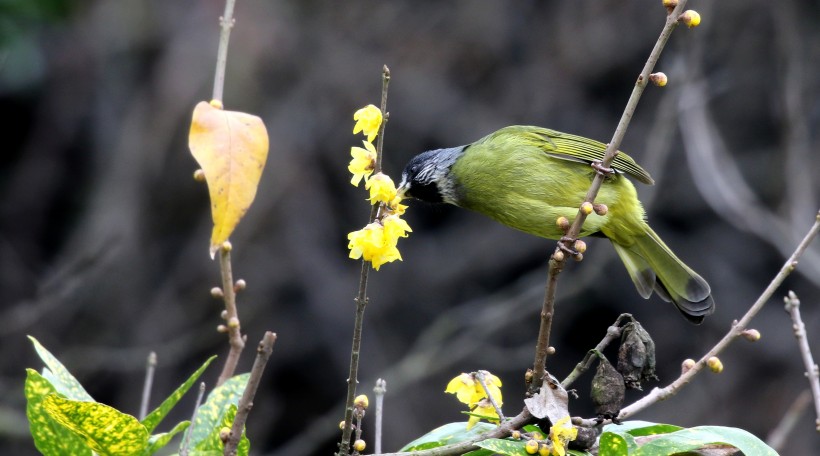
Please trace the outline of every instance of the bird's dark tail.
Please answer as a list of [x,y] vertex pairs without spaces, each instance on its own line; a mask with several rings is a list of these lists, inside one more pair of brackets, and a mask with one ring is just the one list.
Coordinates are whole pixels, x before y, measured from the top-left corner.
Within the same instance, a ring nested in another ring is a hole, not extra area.
[[679,259],[664,243],[653,230],[647,226],[644,235],[635,237],[633,245],[625,246],[613,242],[616,251],[623,262],[640,295],[648,299],[654,290],[664,300],[673,302],[680,312],[692,323],[700,324],[706,316],[714,312],[715,306],[708,283]]

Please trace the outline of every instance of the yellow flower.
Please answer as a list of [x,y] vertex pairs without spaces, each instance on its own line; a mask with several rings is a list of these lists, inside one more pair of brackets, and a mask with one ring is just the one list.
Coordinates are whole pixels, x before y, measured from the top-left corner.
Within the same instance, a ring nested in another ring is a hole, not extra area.
[[468,420],[467,429],[470,429],[483,418],[493,422],[498,422],[499,418],[497,412],[490,401],[485,398],[480,401],[476,407],[471,410],[472,416],[471,414]]
[[363,177],[367,183],[367,177],[371,175],[375,167],[375,163],[377,156],[377,152],[373,145],[369,142],[363,141],[365,148],[355,147],[351,147],[351,156],[353,157],[347,169],[352,173],[351,185],[357,186]]
[[399,237],[408,237],[407,233],[412,231],[407,222],[399,217],[398,215],[387,215],[382,220],[382,224],[384,228],[385,236],[386,240],[393,243],[395,245]]
[[381,110],[373,105],[371,104],[354,112],[354,119],[356,122],[353,130],[353,134],[361,132],[367,136],[367,141],[372,143],[373,140],[378,134],[383,118]]
[[572,426],[569,415],[558,420],[550,429],[550,438],[552,442],[552,447],[551,454],[555,456],[565,456],[566,452],[566,445],[577,437],[577,429]]
[[365,188],[371,191],[369,199],[372,205],[380,202],[389,203],[396,198],[397,190],[391,178],[383,173],[377,173],[365,181]]
[[401,256],[398,250],[394,239],[390,239],[386,236],[384,228],[380,223],[374,222],[362,229],[348,234],[349,243],[348,247],[350,250],[349,257],[353,259],[363,258],[366,261],[370,261],[373,267],[378,271],[381,265],[397,260],[401,260]]
[[[449,381],[445,392],[448,393],[456,394],[458,400],[472,407],[487,397],[486,393],[480,382],[476,380],[474,374],[463,373]],[[502,404],[502,397],[500,389],[501,383],[500,379],[494,375],[485,371],[484,374],[484,380],[493,398],[500,407]]]

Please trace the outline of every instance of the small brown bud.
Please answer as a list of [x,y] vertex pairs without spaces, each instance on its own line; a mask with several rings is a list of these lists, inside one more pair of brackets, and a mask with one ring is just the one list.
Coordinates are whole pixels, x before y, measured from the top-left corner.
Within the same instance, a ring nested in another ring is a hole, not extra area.
[[754,329],[747,329],[743,331],[742,330],[741,336],[745,338],[747,340],[751,342],[755,342],[757,341],[761,338],[761,334],[758,330]]
[[234,286],[234,291],[237,292],[241,291],[245,289],[247,285],[245,280],[244,279],[241,279],[237,280]]
[[583,261],[583,254],[579,253],[577,255],[573,256],[573,258],[576,262],[580,262]]
[[547,350],[547,354],[549,355],[553,355],[557,352],[556,351],[555,347],[551,346],[548,346]]
[[671,14],[671,12],[678,4],[678,0],[662,0],[663,5]]
[[682,362],[681,369],[681,373],[683,374],[687,372],[693,367],[694,367],[696,363],[695,360],[691,359],[687,359]]
[[581,241],[580,239],[575,241],[573,248],[579,253],[583,253],[586,251],[587,247],[586,243],[582,240]]
[[541,444],[539,447],[538,452],[539,456],[549,456],[551,451],[549,445],[545,444]]
[[220,316],[223,320],[227,320],[228,316],[228,314],[227,310],[222,310]]
[[221,324],[217,326],[217,331],[220,333],[227,333],[228,331],[228,330],[227,326]]
[[365,450],[366,446],[366,442],[361,439],[357,439],[353,444],[353,449],[358,452],[361,452]]
[[240,322],[238,318],[236,317],[232,317],[227,321],[227,326],[232,329],[236,329],[240,326]]
[[339,422],[339,428],[340,430],[344,430],[345,426],[345,420],[343,420]]
[[224,241],[221,246],[221,249],[225,252],[230,252],[232,249],[232,244],[229,242],[231,241]]
[[525,445],[525,451],[529,454],[533,454],[537,453],[539,449],[539,445],[537,441],[533,439],[527,441]]
[[596,203],[597,204],[593,204],[593,209],[596,214],[600,216],[602,216],[606,215],[608,211],[608,207],[604,204],[600,204]]
[[367,409],[369,405],[369,401],[367,396],[363,394],[358,396],[354,399],[354,406],[364,409]]
[[212,297],[218,299],[220,299],[224,297],[223,290],[219,287],[213,287],[210,291]]
[[202,169],[198,169],[194,171],[193,176],[194,180],[198,182],[205,182],[206,180],[205,174],[203,170]]
[[588,215],[592,213],[594,209],[592,204],[589,202],[585,202],[580,206],[580,210],[585,214]]
[[525,383],[529,384],[530,383],[531,383],[534,377],[534,374],[532,370],[530,369],[528,369],[525,374]]
[[521,438],[521,432],[518,430],[514,430],[511,434],[511,438],[512,438],[515,440],[520,440]]
[[662,72],[655,73],[651,73],[649,78],[650,82],[659,87],[664,87],[668,82],[668,78],[666,74]]
[[711,356],[707,361],[707,366],[715,373],[721,373],[723,370],[723,365],[721,361],[718,357],[715,356]]
[[564,253],[562,251],[558,250],[554,252],[552,256],[555,261],[564,261],[565,257]]
[[693,10],[687,10],[682,13],[678,20],[689,28],[697,27],[700,24],[701,20],[700,14]]
[[561,216],[556,219],[556,226],[565,232],[570,228],[570,224],[568,219],[563,216]]
[[227,427],[222,427],[219,432],[219,437],[222,442],[227,442],[230,437],[231,431],[231,429]]

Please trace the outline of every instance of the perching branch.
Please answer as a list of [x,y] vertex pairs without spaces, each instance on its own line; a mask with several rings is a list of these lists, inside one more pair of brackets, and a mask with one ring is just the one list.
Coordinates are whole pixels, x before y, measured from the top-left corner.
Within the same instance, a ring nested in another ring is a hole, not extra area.
[[[756,301],[738,322],[734,323],[727,334],[710,350],[688,370],[667,386],[662,388],[655,388],[648,394],[634,403],[622,409],[618,419],[623,420],[655,403],[666,399],[674,395],[706,366],[706,362],[710,357],[718,355],[746,329],[749,323],[758,313],[782,283],[796,268],[799,259],[820,230],[820,212],[818,212],[815,222],[798,246],[782,267],[778,273]],[[576,424],[580,425],[581,421],[572,420]]]
[[[363,259],[361,269],[358,294],[354,300],[356,304],[352,342],[349,375],[347,381],[348,385],[345,410],[344,426],[338,454],[344,456],[349,452],[352,429],[353,407],[356,391],[360,352],[364,312],[368,301],[367,294],[367,284],[370,267],[369,262]],[[388,88],[390,80],[390,72],[386,64],[383,68],[382,82],[381,109],[383,116],[383,121],[379,129],[377,145],[377,158],[374,172],[378,173],[381,169],[381,161],[383,153],[383,139],[387,121],[389,116],[386,110]],[[371,210],[369,221],[370,224],[375,220],[378,212],[378,206],[374,205]]]
[[[800,301],[794,292],[790,291],[785,299],[785,309],[790,315],[793,322],[794,334],[797,339],[803,361],[806,368],[806,373],[814,400],[816,419],[815,423],[817,432],[820,432],[820,372],[813,358],[808,341],[805,324],[803,323],[799,309]],[[820,213],[817,217],[820,218]]]
[[220,265],[222,281],[222,295],[225,305],[226,312],[224,316],[227,324],[226,328],[229,338],[230,349],[221,373],[217,382],[217,386],[221,385],[226,381],[233,376],[241,354],[245,345],[245,339],[241,333],[241,328],[236,303],[236,293],[237,285],[233,280],[230,252],[232,247],[229,242],[225,242],[220,249]]
[[607,328],[607,332],[604,337],[593,350],[588,351],[583,360],[579,362],[570,374],[561,382],[561,386],[566,390],[579,377],[589,369],[597,358],[596,352],[600,353],[613,341],[620,337],[622,333],[621,321],[626,318],[632,319],[632,315],[624,313],[620,315],[613,324]]
[[[665,25],[637,80],[614,134],[606,149],[603,160],[594,166],[598,170],[583,202],[592,205],[606,176],[605,170],[609,168],[617,153],[642,94],[648,82],[651,73],[672,32],[678,24],[678,19],[686,4],[687,0],[680,0],[677,6],[667,17]],[[554,302],[558,276],[563,268],[564,259],[563,250],[572,250],[574,241],[578,236],[589,212],[580,208],[566,234],[551,257],[545,295],[541,315],[541,322],[536,349],[532,381],[529,385],[530,394],[537,391],[544,379],[546,368],[546,360],[549,353],[549,339],[554,310]]]
[[272,352],[273,346],[276,340],[276,334],[267,330],[257,348],[257,355],[250,374],[247,385],[239,402],[237,408],[237,412],[228,439],[225,443],[223,453],[226,456],[235,456],[237,453],[237,448],[241,438],[247,418],[253,405],[253,401],[263,374],[265,367]]

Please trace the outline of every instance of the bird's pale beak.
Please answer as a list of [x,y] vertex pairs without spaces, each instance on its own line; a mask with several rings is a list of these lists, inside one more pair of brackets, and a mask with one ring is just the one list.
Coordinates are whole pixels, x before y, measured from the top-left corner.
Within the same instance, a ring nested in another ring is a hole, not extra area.
[[410,184],[407,180],[402,180],[402,181],[397,189],[397,196],[401,197],[403,200],[405,196],[406,191],[410,188]]

